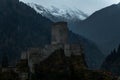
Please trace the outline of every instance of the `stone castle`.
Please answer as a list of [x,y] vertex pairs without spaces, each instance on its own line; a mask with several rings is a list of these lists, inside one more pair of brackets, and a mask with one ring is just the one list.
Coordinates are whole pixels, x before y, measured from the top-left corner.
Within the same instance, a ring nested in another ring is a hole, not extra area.
[[70,54],[79,55],[83,54],[83,51],[81,45],[75,44],[69,44],[68,41],[68,36],[69,38],[68,31],[69,31],[67,26],[67,22],[56,22],[58,23],[54,23],[52,27],[51,34],[52,38],[51,36],[51,43],[50,45],[46,45],[42,48],[30,48],[25,52],[22,53],[21,58],[22,59],[28,59],[28,62],[30,69],[31,72],[34,72],[33,68],[34,66],[34,64],[38,64],[42,61],[48,57],[56,50],[62,48],[64,51],[65,55],[69,57],[70,56],[72,55]]
[[[50,65],[58,66],[58,67],[54,67],[60,69],[58,68],[60,68],[60,66],[63,66],[63,64],[61,65],[61,60],[64,64],[64,65],[66,68],[62,69],[64,70],[62,71],[67,70],[68,66],[65,65],[68,63],[69,65],[69,63],[73,63],[75,65],[76,63],[76,67],[80,66],[82,66],[83,69],[84,68],[86,68],[86,66],[85,62],[81,56],[83,56],[83,50],[81,46],[82,45],[74,44],[69,44],[68,41],[68,36],[69,38],[68,31],[69,31],[67,27],[67,22],[57,22],[52,25],[51,36],[52,36],[51,39],[51,43],[50,45],[46,45],[43,47],[32,48],[28,48],[27,51],[23,52],[22,51],[21,58],[19,65],[20,64],[26,65],[23,63],[27,63],[28,65],[29,66],[25,68],[29,68],[29,72],[32,74],[35,74],[36,70],[35,70],[36,65],[41,65],[38,68],[40,69],[36,71],[39,71],[48,73],[45,71],[54,70],[52,69],[53,67],[50,67]],[[21,72],[21,79],[23,76],[23,80],[27,78],[28,78],[28,72],[23,72],[25,71]],[[64,51],[62,53],[54,54],[58,49],[58,52],[60,48],[61,49]],[[65,59],[64,57],[63,59],[63,57],[65,54],[66,58],[67,59],[69,58],[70,59],[68,60],[62,60]],[[71,60],[73,61],[71,62],[68,61]],[[71,58],[71,55],[74,57]],[[50,59],[52,58],[53,60]],[[57,60],[55,59],[58,58]],[[74,56],[72,55],[76,55]],[[68,62],[66,63],[64,62]],[[48,66],[46,66],[47,64]],[[81,67],[78,67],[80,68],[81,68]],[[56,69],[55,71],[57,71]],[[68,70],[67,72],[69,72]]]

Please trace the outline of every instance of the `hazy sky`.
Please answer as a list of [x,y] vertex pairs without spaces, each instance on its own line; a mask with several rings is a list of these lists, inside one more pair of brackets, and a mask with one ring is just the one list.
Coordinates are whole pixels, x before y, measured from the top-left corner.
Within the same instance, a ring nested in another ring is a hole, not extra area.
[[95,11],[110,5],[112,4],[116,4],[116,3],[120,2],[120,0],[21,0],[19,1],[24,1],[25,3],[29,3],[27,2],[32,3],[30,2],[35,3],[42,5],[42,6],[50,8],[50,6],[54,6],[61,9],[71,8],[74,9],[76,8],[81,10],[86,13],[90,15],[91,14]]

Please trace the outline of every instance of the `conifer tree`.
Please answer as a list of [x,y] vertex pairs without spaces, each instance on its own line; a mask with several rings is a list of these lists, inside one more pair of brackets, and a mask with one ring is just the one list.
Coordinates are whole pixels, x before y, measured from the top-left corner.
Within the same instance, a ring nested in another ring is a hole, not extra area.
[[2,61],[2,67],[8,67],[9,66],[8,62],[8,58],[7,54],[3,54]]

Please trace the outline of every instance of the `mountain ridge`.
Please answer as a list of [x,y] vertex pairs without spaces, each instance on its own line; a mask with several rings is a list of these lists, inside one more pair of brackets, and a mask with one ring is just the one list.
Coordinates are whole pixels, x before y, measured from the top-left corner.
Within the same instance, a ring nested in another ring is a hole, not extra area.
[[[42,15],[50,19],[55,22],[62,21],[66,21],[73,20],[71,21],[83,20],[87,18],[88,16],[88,15],[81,11],[77,9],[75,10],[70,9],[62,10],[64,9],[59,9],[53,6],[50,7],[52,8],[47,8],[37,4],[32,3],[28,3],[26,4],[35,10]],[[61,19],[58,19],[59,18]]]

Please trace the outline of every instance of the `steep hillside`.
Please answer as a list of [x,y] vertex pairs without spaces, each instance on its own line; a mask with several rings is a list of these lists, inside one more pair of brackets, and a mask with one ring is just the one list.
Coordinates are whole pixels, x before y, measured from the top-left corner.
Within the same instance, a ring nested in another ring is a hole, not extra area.
[[108,55],[112,49],[117,47],[117,46],[120,42],[120,21],[119,23],[120,19],[120,6],[119,6],[120,4],[116,4],[112,5],[97,11],[85,20],[81,22],[80,22],[76,25],[79,25],[79,27],[77,27],[76,32],[81,34],[82,35],[87,37],[85,38],[88,38],[96,43],[100,49],[104,54]]
[[0,18],[0,37],[1,35],[0,42],[0,54],[8,53],[7,54],[11,57],[9,58],[13,59],[17,58],[21,51],[28,47],[34,47],[41,46],[45,44],[49,44],[50,42],[50,38],[51,26],[53,22],[46,18],[42,16],[37,13],[31,8],[25,4],[16,0],[11,1],[9,0],[0,0]]

